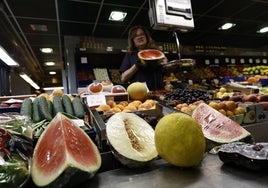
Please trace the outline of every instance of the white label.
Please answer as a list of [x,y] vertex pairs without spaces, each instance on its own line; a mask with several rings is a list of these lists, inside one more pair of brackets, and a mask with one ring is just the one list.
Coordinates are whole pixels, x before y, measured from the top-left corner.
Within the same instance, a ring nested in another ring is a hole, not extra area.
[[102,104],[106,104],[106,100],[105,95],[101,94],[97,94],[95,95],[88,95],[87,98],[87,104],[89,107],[98,106]]
[[88,63],[87,58],[88,57],[81,57],[81,63],[83,64],[87,64]]
[[80,119],[72,119],[73,122],[76,122],[74,123],[80,127],[85,126],[84,124],[84,120]]

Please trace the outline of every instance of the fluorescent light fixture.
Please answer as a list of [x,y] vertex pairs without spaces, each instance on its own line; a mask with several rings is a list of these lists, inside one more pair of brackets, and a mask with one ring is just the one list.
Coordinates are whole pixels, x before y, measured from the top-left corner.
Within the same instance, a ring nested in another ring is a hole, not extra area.
[[219,30],[226,30],[231,28],[235,26],[237,24],[231,23],[226,23],[220,27],[219,26]]
[[48,31],[47,25],[37,24],[30,24],[30,26],[33,31],[37,31],[46,32]]
[[48,87],[42,89],[44,90],[51,90],[64,89],[64,87],[60,86],[62,87]]
[[109,20],[112,21],[123,21],[125,18],[127,14],[127,13],[119,11],[113,11],[110,13]]
[[49,74],[51,75],[55,75],[57,73],[54,71],[50,71]]
[[0,47],[0,59],[9,66],[19,66],[19,64],[12,59],[8,54],[5,49],[1,46]]
[[268,27],[264,27],[262,28],[256,32],[260,33],[264,33],[268,32]]
[[36,89],[40,89],[40,88],[28,75],[24,73],[21,73],[19,74],[21,78],[22,78],[33,87]]
[[48,66],[54,66],[55,64],[55,62],[45,62],[45,65]]
[[51,48],[40,48],[40,51],[44,53],[52,53],[53,51],[53,49]]

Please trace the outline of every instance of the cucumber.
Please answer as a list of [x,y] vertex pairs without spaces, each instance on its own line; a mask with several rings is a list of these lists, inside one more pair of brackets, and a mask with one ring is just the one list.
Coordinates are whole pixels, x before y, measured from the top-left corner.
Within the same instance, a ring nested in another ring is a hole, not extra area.
[[25,98],[23,101],[20,112],[21,115],[24,115],[29,117],[32,118],[32,110],[33,112],[32,107],[32,100],[29,98]]
[[51,100],[47,100],[48,106],[48,110],[52,117],[53,118],[54,117],[53,108],[53,104]]
[[71,100],[68,95],[63,95],[62,98],[62,104],[65,112],[69,114],[74,115],[74,112]]
[[44,96],[42,96],[38,98],[38,104],[40,113],[41,119],[47,119],[49,121],[53,120],[52,119],[52,115],[50,114],[47,100]]
[[85,113],[84,108],[82,102],[79,97],[75,97],[72,102],[73,109],[74,111],[74,115],[78,118],[84,119],[83,118],[85,117]]
[[61,97],[59,95],[55,95],[53,98],[53,109],[54,115],[55,115],[60,112],[64,112],[63,105],[62,104]]
[[33,122],[37,122],[41,121],[41,118],[39,112],[39,107],[38,102],[39,104],[38,98],[35,98],[32,105],[32,111],[33,109],[32,114],[32,118]]

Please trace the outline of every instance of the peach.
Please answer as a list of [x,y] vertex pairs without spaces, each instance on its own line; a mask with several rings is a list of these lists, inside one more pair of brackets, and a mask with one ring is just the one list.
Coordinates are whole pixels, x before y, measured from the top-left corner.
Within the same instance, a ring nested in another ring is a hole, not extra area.
[[236,107],[236,103],[233,101],[225,101],[226,110],[233,111]]

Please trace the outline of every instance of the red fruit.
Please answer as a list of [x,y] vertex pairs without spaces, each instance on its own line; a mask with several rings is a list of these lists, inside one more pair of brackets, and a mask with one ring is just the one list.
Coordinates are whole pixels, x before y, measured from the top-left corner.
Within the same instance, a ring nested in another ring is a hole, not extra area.
[[114,93],[125,93],[126,91],[124,87],[120,85],[115,85],[114,87],[113,85],[111,92]]
[[93,93],[98,93],[102,91],[103,87],[101,83],[93,83],[89,85],[89,91]]

